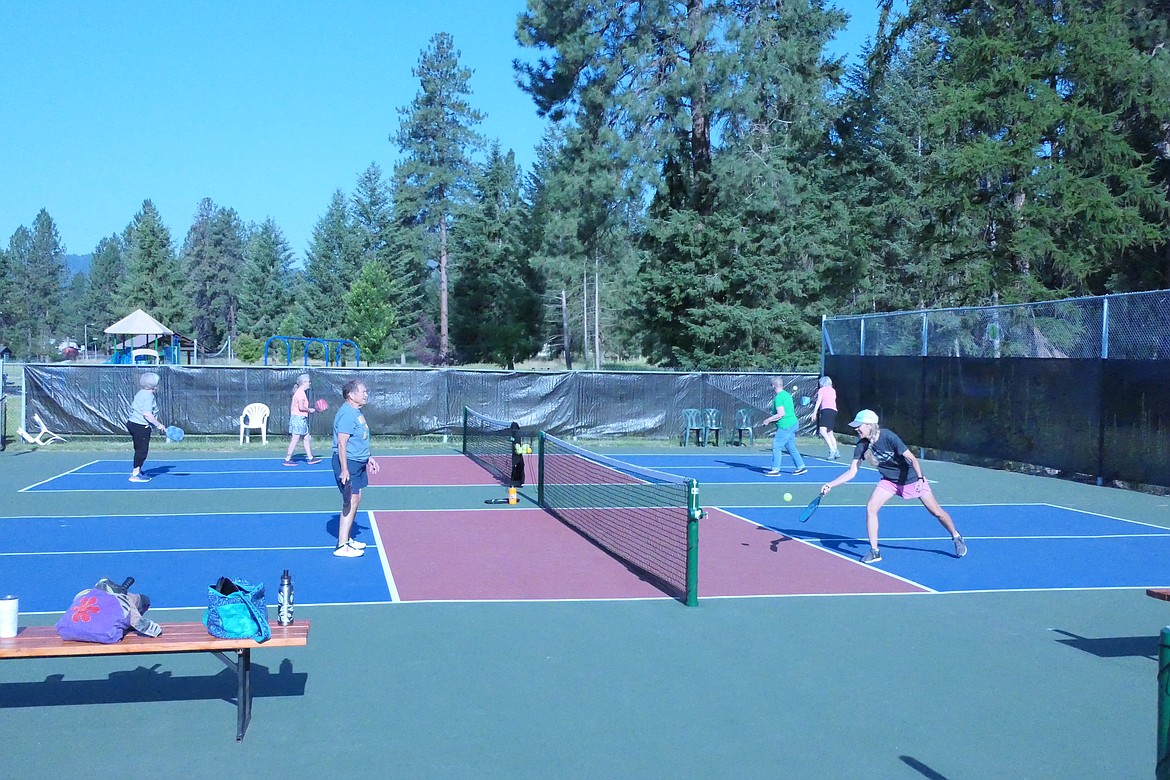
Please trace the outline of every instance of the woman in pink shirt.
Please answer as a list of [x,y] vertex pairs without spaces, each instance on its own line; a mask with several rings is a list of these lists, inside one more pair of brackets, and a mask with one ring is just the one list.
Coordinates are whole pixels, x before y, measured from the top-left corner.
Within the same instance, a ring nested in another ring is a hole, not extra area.
[[309,404],[307,397],[307,391],[310,385],[310,374],[301,374],[297,378],[290,404],[289,432],[292,437],[283,464],[287,466],[297,466],[296,462],[292,459],[294,451],[299,440],[303,437],[307,465],[313,465],[320,462],[319,458],[314,457],[311,451],[311,437],[308,426],[308,415],[316,410]]
[[835,460],[840,458],[837,442],[834,431],[837,414],[837,405],[836,392],[832,385],[831,377],[823,376],[818,381],[819,387],[812,413],[818,427],[818,431],[829,447],[829,460]]

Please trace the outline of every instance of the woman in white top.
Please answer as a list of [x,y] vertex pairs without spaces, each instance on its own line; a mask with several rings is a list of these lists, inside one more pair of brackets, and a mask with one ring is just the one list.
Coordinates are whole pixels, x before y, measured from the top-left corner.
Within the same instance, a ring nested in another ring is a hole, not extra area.
[[149,482],[150,478],[142,474],[142,467],[148,455],[152,426],[165,434],[167,428],[158,418],[158,406],[156,394],[160,379],[157,373],[149,372],[140,376],[139,381],[140,390],[136,394],[132,402],[126,425],[133,442],[134,450],[133,469],[128,481],[139,483]]

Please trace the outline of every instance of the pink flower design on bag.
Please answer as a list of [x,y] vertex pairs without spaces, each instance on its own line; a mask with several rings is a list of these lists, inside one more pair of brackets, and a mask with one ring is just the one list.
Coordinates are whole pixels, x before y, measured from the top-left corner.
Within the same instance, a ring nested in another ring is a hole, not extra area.
[[72,619],[73,622],[89,622],[91,613],[96,614],[101,611],[97,603],[97,598],[93,596],[89,596],[82,599],[73,612]]

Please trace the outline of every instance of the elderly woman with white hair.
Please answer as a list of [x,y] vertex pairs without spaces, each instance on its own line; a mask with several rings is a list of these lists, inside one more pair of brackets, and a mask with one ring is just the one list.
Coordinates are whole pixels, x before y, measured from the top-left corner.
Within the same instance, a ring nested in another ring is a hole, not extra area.
[[159,373],[149,372],[139,376],[139,390],[133,398],[126,424],[127,430],[133,442],[134,452],[133,469],[129,478],[129,482],[142,483],[149,482],[150,478],[142,474],[142,468],[148,456],[152,426],[165,434],[167,428],[158,418],[158,405],[156,395],[160,380]]
[[309,373],[303,373],[297,377],[290,401],[290,408],[289,431],[291,439],[282,465],[293,466],[297,465],[293,458],[298,441],[303,438],[306,462],[309,466],[320,462],[319,458],[314,457],[311,450],[311,437],[308,424],[308,416],[316,410],[308,402],[307,394],[311,381]]
[[813,419],[816,423],[819,435],[824,439],[829,449],[828,459],[837,460],[840,456],[834,430],[838,412],[837,403],[837,395],[830,377],[826,375],[819,378],[816,399],[812,412]]

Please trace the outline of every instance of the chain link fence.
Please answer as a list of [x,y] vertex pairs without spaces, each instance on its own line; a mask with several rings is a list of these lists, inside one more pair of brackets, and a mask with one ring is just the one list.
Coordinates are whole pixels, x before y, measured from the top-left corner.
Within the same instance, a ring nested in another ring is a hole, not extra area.
[[1170,359],[1170,290],[1165,290],[1014,305],[829,317],[822,322],[822,348],[825,355],[1005,358],[1009,357],[1042,358],[1153,360]]
[[1170,487],[1170,324],[1170,290],[1028,304],[825,318],[822,330],[823,366],[838,390],[843,422],[858,408],[872,408],[904,438],[920,447],[982,459],[996,465],[1019,463],[1120,484],[1133,483]]

